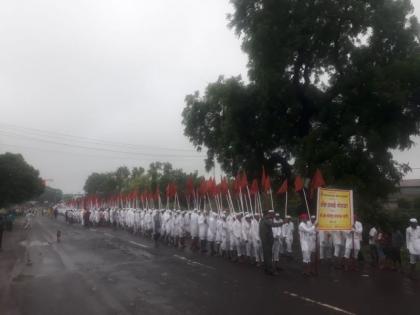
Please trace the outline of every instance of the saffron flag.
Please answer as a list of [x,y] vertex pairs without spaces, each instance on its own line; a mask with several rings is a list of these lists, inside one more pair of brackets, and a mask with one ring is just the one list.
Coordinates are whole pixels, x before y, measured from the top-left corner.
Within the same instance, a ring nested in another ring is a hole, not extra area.
[[317,169],[311,181],[310,188],[310,192],[311,194],[319,188],[317,187],[324,187],[326,184],[323,178],[321,171],[318,169]]
[[267,192],[271,190],[271,183],[270,178],[271,177],[267,176],[266,175],[264,185],[263,187],[265,192]]
[[259,191],[258,182],[255,178],[252,183],[250,191],[251,195],[256,195]]
[[302,190],[303,190],[304,186],[304,184],[302,178],[300,176],[296,176],[294,184],[295,186],[295,191],[298,192]]
[[282,185],[277,192],[277,194],[282,194],[287,192],[288,190],[288,183],[287,178],[283,183]]

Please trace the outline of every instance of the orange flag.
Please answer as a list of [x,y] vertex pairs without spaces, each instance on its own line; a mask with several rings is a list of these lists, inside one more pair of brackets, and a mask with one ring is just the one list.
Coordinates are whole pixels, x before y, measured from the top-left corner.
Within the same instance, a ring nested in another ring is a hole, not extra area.
[[288,183],[287,178],[283,183],[282,185],[277,192],[277,194],[282,194],[287,192],[288,190]]
[[301,191],[304,187],[304,184],[302,178],[300,176],[296,176],[294,184],[295,186],[295,191],[297,192]]

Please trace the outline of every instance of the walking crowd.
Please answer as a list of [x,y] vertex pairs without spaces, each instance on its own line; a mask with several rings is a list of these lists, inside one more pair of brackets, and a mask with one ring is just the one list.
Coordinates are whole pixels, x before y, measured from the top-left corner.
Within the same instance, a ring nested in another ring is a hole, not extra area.
[[[224,257],[235,262],[248,263],[263,267],[267,274],[276,275],[281,269],[280,258],[292,259],[296,233],[299,241],[303,266],[303,274],[307,276],[316,275],[318,262],[330,261],[336,269],[357,270],[363,237],[363,226],[356,214],[352,231],[317,231],[316,216],[300,215],[297,230],[291,217],[287,215],[283,218],[272,210],[267,211],[263,215],[240,212],[236,213],[193,210],[184,211],[163,209],[157,210],[109,208],[105,209],[75,209],[66,207],[55,210],[65,216],[66,222],[81,224],[85,226],[111,226],[153,239],[157,247],[161,243],[183,249],[188,245],[193,252],[200,252]],[[404,238],[400,232],[392,233],[391,245],[385,252],[383,245],[385,233],[373,226],[369,231],[369,245],[372,265],[382,267],[387,256],[401,263],[401,249],[404,243]],[[414,277],[416,265],[420,260],[420,228],[413,217],[406,231],[406,246],[409,253],[410,275]]]

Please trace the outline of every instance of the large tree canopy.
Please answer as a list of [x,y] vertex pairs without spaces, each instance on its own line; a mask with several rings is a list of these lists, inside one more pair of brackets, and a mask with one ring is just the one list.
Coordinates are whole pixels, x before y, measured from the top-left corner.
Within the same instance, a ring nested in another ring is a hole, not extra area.
[[44,189],[44,185],[43,181],[39,176],[39,172],[26,162],[23,157],[19,154],[7,153],[0,155],[0,207],[3,207],[27,201],[41,194]]
[[242,47],[249,57],[249,84],[236,77],[228,79],[220,77],[217,82],[208,85],[203,96],[197,93],[187,96],[183,117],[186,135],[199,150],[203,147],[208,148],[206,166],[211,169],[216,159],[225,171],[233,175],[241,168],[252,174],[260,171],[262,164],[273,176],[290,178],[292,171],[307,177],[317,168],[322,168],[330,184],[355,188],[362,200],[371,202],[385,197],[395,186],[407,168],[393,160],[391,149],[409,149],[412,144],[410,137],[419,134],[420,110],[420,62],[419,25],[414,15],[410,0],[234,0],[233,4],[235,11],[230,17],[230,25],[242,39]]

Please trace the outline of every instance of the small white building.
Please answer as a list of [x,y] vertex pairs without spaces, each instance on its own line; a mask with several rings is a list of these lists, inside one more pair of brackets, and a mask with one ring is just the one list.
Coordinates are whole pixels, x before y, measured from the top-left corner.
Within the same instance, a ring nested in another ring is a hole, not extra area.
[[410,180],[405,180],[401,181],[400,186],[400,190],[399,194],[402,198],[413,199],[417,197],[420,197],[420,179],[408,179]]
[[388,202],[385,206],[389,209],[397,209],[398,207],[398,200],[400,199],[404,199],[408,201],[411,201],[417,198],[420,198],[420,179],[408,179],[406,180],[402,180],[400,183],[399,187],[399,191],[389,196]]

